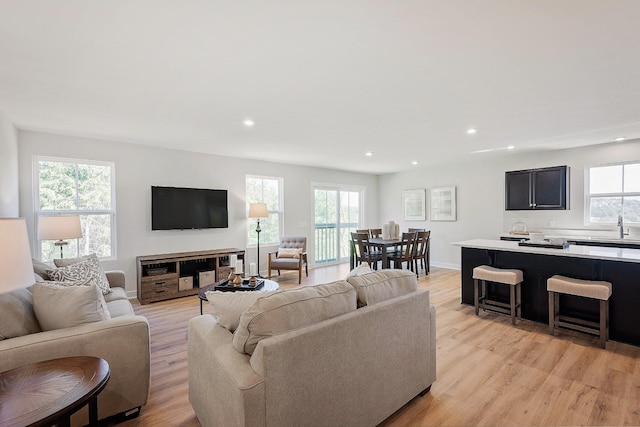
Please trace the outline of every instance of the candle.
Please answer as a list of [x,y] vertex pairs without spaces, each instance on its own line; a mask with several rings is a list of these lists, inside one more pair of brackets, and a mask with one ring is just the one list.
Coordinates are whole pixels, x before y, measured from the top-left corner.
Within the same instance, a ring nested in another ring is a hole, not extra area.
[[237,260],[235,263],[235,272],[236,274],[240,274],[243,273],[243,264],[242,260]]
[[231,267],[235,267],[237,260],[237,255],[233,254],[232,253],[229,257],[229,264]]
[[257,275],[257,271],[256,264],[252,262],[251,264],[250,262],[250,276],[255,276]]

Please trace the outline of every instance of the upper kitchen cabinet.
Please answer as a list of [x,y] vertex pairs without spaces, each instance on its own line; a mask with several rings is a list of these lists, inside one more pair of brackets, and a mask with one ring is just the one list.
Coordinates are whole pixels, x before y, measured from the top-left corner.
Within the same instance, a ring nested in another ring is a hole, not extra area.
[[565,165],[554,167],[505,172],[505,210],[564,210],[568,208],[569,167]]

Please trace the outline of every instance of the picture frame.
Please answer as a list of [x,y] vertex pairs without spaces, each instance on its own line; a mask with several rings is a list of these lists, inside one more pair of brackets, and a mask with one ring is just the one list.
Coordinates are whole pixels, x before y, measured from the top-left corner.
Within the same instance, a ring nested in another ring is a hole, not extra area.
[[404,190],[402,200],[403,204],[404,220],[407,221],[422,221],[426,220],[426,189],[414,189]]
[[456,221],[457,217],[456,194],[456,186],[444,186],[442,187],[435,187],[431,189],[430,199],[431,215],[431,221]]

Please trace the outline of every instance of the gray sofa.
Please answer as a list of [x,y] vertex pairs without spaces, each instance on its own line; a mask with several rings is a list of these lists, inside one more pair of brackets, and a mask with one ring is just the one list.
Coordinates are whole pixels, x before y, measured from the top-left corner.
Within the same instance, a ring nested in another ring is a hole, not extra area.
[[189,399],[202,426],[375,426],[387,418],[413,398],[428,391],[436,377],[436,358],[435,309],[430,303],[428,290],[418,290],[415,273],[399,270],[384,270],[328,284],[298,288],[260,298],[240,316],[239,326],[233,333],[220,325],[211,314],[190,319],[188,333]]
[[[119,414],[136,416],[141,406],[146,403],[149,389],[150,367],[149,327],[146,317],[136,316],[124,290],[125,282],[125,274],[119,271],[110,271],[106,273],[112,292],[104,296],[111,319],[67,328],[34,333],[0,340],[0,372],[30,363],[62,357],[84,355],[101,357],[109,363],[111,375],[108,384],[98,397],[98,415],[100,419]],[[72,425],[86,425],[88,421],[87,408],[85,407],[72,416]],[[29,292],[23,289],[19,296],[22,313],[32,310]],[[6,305],[11,299],[10,294],[4,294],[1,303]],[[4,306],[4,313],[0,313],[0,322],[11,310]]]

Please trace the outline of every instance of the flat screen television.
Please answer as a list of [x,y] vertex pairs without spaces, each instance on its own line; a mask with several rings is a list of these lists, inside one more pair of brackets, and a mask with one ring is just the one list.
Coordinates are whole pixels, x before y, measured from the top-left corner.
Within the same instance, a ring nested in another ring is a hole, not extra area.
[[171,187],[151,186],[151,204],[152,230],[172,230],[220,228],[228,228],[227,190]]

